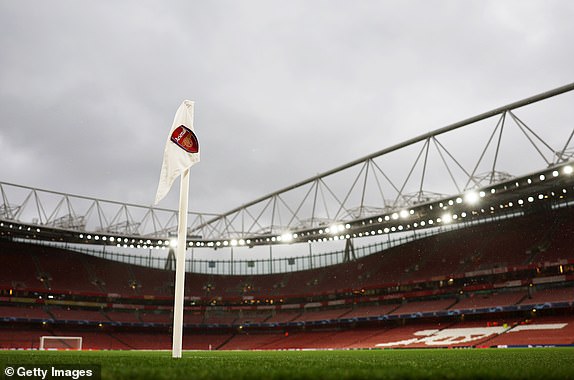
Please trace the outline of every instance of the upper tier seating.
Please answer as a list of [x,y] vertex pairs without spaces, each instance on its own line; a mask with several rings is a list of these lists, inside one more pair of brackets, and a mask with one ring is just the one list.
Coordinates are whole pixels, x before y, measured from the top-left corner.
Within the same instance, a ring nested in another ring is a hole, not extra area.
[[[517,266],[549,261],[574,260],[574,250],[569,249],[574,243],[574,223],[569,216],[570,209],[477,225],[467,229],[440,234],[399,246],[352,261],[323,268],[319,268],[296,272],[257,276],[253,275],[214,275],[186,273],[186,295],[194,297],[230,299],[239,301],[245,296],[260,298],[276,298],[298,297],[354,291],[399,284],[447,279],[456,274],[467,273],[504,266]],[[174,271],[147,268],[98,258],[60,249],[18,243],[0,240],[0,254],[3,264],[0,268],[0,288],[43,290],[64,294],[91,294],[114,295],[124,297],[142,297],[171,298],[173,293]]]

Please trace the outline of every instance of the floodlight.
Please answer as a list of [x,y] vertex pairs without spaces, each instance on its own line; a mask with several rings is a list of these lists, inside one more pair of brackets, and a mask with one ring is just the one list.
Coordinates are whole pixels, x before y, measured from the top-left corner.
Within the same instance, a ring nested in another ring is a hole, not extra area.
[[326,229],[326,232],[329,232],[334,235],[338,233],[338,232],[342,232],[345,228],[343,225],[333,225]]
[[568,174],[568,175],[572,173],[573,171],[573,170],[572,166],[568,165],[563,168],[563,172],[564,174]]
[[468,191],[464,196],[464,201],[468,204],[472,204],[470,205],[476,204],[479,200],[479,195],[477,192],[473,191]]
[[406,210],[401,210],[399,214],[402,219],[403,217],[403,219],[408,217],[409,216],[409,212]]
[[443,214],[441,219],[443,223],[447,224],[452,222],[452,217],[451,215],[447,213],[448,214]]

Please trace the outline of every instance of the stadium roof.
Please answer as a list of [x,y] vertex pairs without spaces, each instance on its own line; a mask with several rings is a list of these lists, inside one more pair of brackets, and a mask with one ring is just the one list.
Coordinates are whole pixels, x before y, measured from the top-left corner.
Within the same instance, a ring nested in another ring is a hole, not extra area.
[[[551,200],[557,204],[570,200],[572,175],[570,176],[572,152],[570,146],[574,132],[550,142],[517,116],[517,110],[527,106],[536,106],[547,112],[542,101],[572,91],[574,87],[572,83],[561,87],[512,103],[422,135],[353,161],[250,202],[223,214],[189,213],[188,245],[196,247],[252,246],[353,238],[430,227],[439,223],[454,223],[463,218],[478,218],[483,214],[513,212],[514,207],[526,207],[533,202],[528,199]],[[159,247],[167,245],[177,226],[177,211],[60,193],[7,183],[0,183],[3,202],[0,206],[0,233],[4,236],[14,236],[45,240],[141,247]],[[454,156],[462,155],[443,141],[443,135],[477,126],[481,127],[478,136],[488,137],[483,145],[470,141],[469,147],[463,147],[462,153],[476,146],[478,158],[465,162]],[[531,146],[530,156],[538,157],[535,166],[539,170],[531,170],[517,177],[500,169],[503,154],[521,154],[517,136],[523,136],[521,146]],[[435,192],[437,178],[449,182],[454,192]],[[386,158],[398,152],[405,152],[400,160]],[[442,175],[432,171],[432,165],[442,167]],[[503,139],[511,128],[517,133]],[[543,128],[547,136],[552,136],[551,128]],[[470,198],[481,200],[476,204],[469,203]],[[394,175],[405,180],[390,179]],[[478,172],[486,166],[486,172]],[[435,184],[429,184],[431,176]]]

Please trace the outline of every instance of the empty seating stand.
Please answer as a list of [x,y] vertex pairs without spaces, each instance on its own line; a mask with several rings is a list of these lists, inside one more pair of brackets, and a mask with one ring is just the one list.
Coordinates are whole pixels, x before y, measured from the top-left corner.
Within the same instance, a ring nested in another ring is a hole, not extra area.
[[[417,347],[441,346],[448,347],[535,344],[573,344],[573,320],[568,314],[574,306],[574,291],[571,267],[574,262],[574,224],[567,209],[478,225],[465,229],[428,237],[341,264],[297,272],[264,275],[228,276],[187,273],[185,295],[199,303],[186,303],[184,315],[184,349],[251,349]],[[40,335],[77,334],[85,337],[84,346],[88,348],[119,349],[170,349],[174,272],[132,265],[60,249],[0,240],[0,288],[5,296],[0,299],[0,347],[34,348]],[[466,280],[501,272],[509,276],[498,282],[488,279],[467,291]],[[552,262],[552,277],[538,270]],[[444,286],[452,278],[465,285]],[[527,277],[513,277],[518,271],[520,267]],[[556,313],[537,316],[548,308]],[[477,320],[464,319],[463,314],[476,316]],[[217,300],[217,306],[207,305],[212,300]],[[58,301],[47,300],[46,293]],[[13,299],[12,293],[24,294]],[[525,320],[530,312],[533,321]],[[516,313],[503,318],[503,313]],[[491,319],[499,324],[489,325]]]

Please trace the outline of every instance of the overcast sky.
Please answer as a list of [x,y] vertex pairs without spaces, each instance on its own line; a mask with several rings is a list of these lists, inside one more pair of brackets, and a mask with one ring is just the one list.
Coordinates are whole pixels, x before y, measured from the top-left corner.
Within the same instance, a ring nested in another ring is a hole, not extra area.
[[[154,1],[0,0],[0,181],[111,200],[147,205],[152,203],[157,186],[165,141],[176,109],[184,98],[196,101],[195,127],[202,149],[202,161],[191,170],[190,210],[205,212],[222,212],[288,185],[418,135],[477,114],[574,81],[574,1],[336,1]],[[177,209],[177,192],[175,188],[160,206]]]

